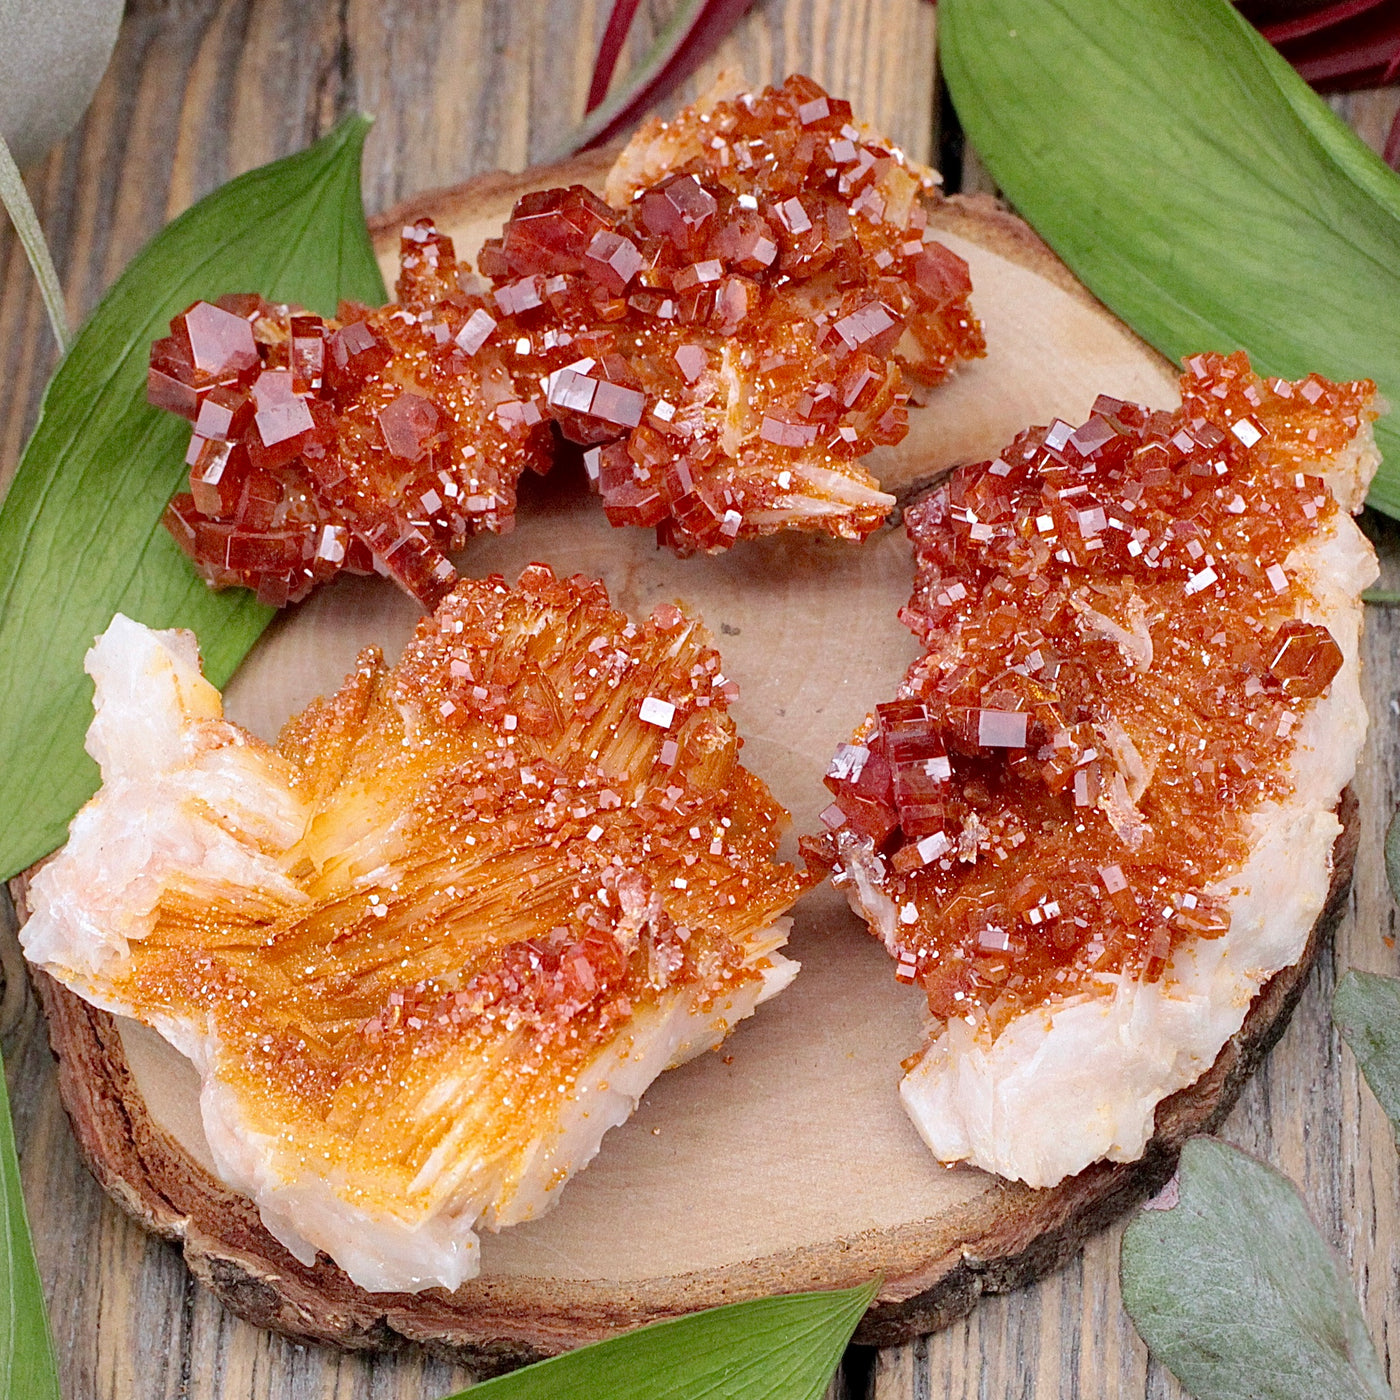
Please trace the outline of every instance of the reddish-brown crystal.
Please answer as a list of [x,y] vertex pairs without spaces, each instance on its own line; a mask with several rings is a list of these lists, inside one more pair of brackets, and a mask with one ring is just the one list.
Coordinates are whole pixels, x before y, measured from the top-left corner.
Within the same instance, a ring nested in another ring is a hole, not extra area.
[[[547,470],[553,458],[552,429],[592,451],[589,474],[612,523],[650,525],[678,552],[726,549],[736,540],[795,526],[860,539],[881,523],[890,505],[858,459],[907,431],[906,376],[930,384],[983,349],[965,264],[929,236],[923,182],[899,153],[849,124],[849,109],[803,78],[646,129],[619,163],[621,190],[610,205],[579,185],[522,198],[500,237],[481,250],[484,294],[427,219],[403,230],[398,303],[377,311],[345,306],[337,322],[241,295],[192,306],[152,348],[149,397],[194,420],[201,443],[191,448],[191,495],[173,503],[166,522],[212,584],[242,583],[294,601],[340,568],[385,571],[430,607],[453,577],[445,557],[475,531],[510,529],[520,472]],[[277,528],[276,576],[230,564],[229,540]],[[258,469],[279,483],[268,524],[243,519],[244,476]],[[350,541],[334,560],[320,545],[330,527]],[[641,183],[627,179],[661,150],[665,155]],[[204,453],[213,441],[235,444],[233,453]]]
[[189,357],[194,373],[195,388],[200,388],[217,383],[235,381],[259,364],[251,328],[247,320],[215,305],[199,301],[172,325],[172,334]]
[[[296,601],[341,570],[385,573],[429,607],[441,598],[457,577],[446,555],[477,529],[508,529],[513,521],[515,484],[524,468],[547,469],[551,450],[542,412],[531,401],[540,390],[507,362],[493,333],[498,322],[482,296],[467,292],[450,243],[425,222],[404,230],[400,302],[374,312],[346,305],[338,323],[254,298],[225,298],[241,310],[257,360],[216,383],[200,387],[181,350],[210,318],[203,302],[172,322],[172,337],[153,348],[152,395],[168,407],[177,396],[165,383],[169,371],[186,376],[175,387],[189,395],[199,445],[192,445],[190,492],[171,501],[165,523],[214,586],[248,585],[267,603]],[[212,320],[233,344],[226,320]]]
[[1247,854],[1246,813],[1286,791],[1292,734],[1307,703],[1325,692],[1343,659],[1326,627],[1298,619],[1306,583],[1290,577],[1284,563],[1340,509],[1312,464],[1341,452],[1372,417],[1373,384],[1258,379],[1241,354],[1194,356],[1182,380],[1183,408],[1168,414],[1103,397],[1080,427],[1058,422],[1023,434],[995,460],[962,469],[905,514],[918,565],[914,594],[902,617],[926,647],[891,704],[881,705],[838,752],[827,781],[836,799],[808,856],[875,881],[900,912],[889,942],[902,978],[922,982],[934,1015],[1003,1021],[1017,1011],[1117,975],[1156,979],[1183,941],[1225,933],[1229,911],[1206,890]]
[[1326,627],[1291,618],[1282,625],[1266,649],[1269,674],[1287,696],[1301,699],[1314,698],[1323,694],[1343,664],[1342,653]]

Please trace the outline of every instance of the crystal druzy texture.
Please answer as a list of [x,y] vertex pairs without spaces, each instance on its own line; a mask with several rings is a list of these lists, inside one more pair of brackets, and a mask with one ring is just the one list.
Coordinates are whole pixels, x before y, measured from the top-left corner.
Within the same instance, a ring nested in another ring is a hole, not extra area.
[[67,847],[34,881],[26,953],[90,1001],[151,1024],[202,1069],[204,1127],[224,1180],[257,1199],[268,1227],[306,1261],[321,1247],[367,1288],[452,1287],[475,1272],[475,1221],[495,1228],[543,1212],[660,1071],[712,1046],[797,970],[777,952],[805,876],[773,858],[787,814],[739,760],[740,739],[726,706],[734,691],[702,625],[666,604],[636,624],[611,607],[603,585],[531,566],[513,589],[498,577],[459,584],[389,669],[371,648],[339,691],[293,717],[272,749],[221,718],[218,693],[200,678],[190,634],[155,633],[119,617],[88,658],[99,702],[88,744],[102,763],[105,786],[77,818]]
[[153,346],[148,391],[151,400],[194,420],[188,456],[190,490],[173,498],[164,517],[174,537],[213,586],[247,585],[274,607],[297,600],[341,570],[385,573],[428,607],[435,606],[457,580],[447,556],[478,529],[508,530],[513,522],[516,482],[526,466],[544,472],[553,458],[549,432],[518,367],[490,334],[499,324],[484,295],[463,293],[450,246],[425,227],[406,229],[397,303],[376,311],[344,304],[337,322],[244,294],[196,305],[172,322],[172,335]]
[[851,120],[850,107],[796,76],[779,88],[712,102],[642,130],[611,173],[608,203],[581,186],[537,192],[521,199],[500,237],[483,247],[477,279],[427,219],[404,230],[397,303],[376,311],[344,305],[335,322],[242,295],[192,306],[151,350],[150,399],[193,420],[189,491],[172,500],[166,524],[212,585],[245,584],[273,605],[296,600],[343,568],[386,573],[431,607],[456,578],[446,556],[475,531],[510,529],[520,473],[550,469],[560,438],[582,446],[589,478],[613,524],[656,527],[660,540],[684,555],[790,527],[861,539],[881,523],[893,502],[859,464],[866,452],[905,436],[909,395],[984,350],[965,262],[931,238],[924,201],[933,179]]
[[809,856],[863,883],[866,908],[889,908],[884,935],[902,980],[922,983],[935,1018],[966,1017],[994,1029],[1025,1008],[1127,977],[1156,980],[1184,941],[1217,938],[1229,928],[1229,910],[1205,888],[1245,859],[1248,813],[1282,794],[1299,717],[1338,674],[1343,654],[1325,626],[1305,620],[1309,583],[1286,565],[1342,509],[1314,465],[1355,451],[1374,417],[1372,384],[1259,379],[1239,355],[1192,357],[1182,378],[1183,408],[1159,413],[1101,396],[1084,425],[1059,422],[1023,433],[995,460],[962,469],[905,514],[917,561],[916,587],[902,618],[926,646],[891,703],[878,706],[832,761],[825,835],[805,844]]

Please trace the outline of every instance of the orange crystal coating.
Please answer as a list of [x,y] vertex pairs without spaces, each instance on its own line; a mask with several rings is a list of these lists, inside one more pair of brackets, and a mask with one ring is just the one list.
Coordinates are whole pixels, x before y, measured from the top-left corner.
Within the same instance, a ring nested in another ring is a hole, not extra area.
[[1304,469],[1344,449],[1373,416],[1373,383],[1261,380],[1241,354],[1189,359],[1180,410],[1167,414],[1100,397],[1088,422],[1026,431],[995,460],[960,469],[905,514],[918,565],[914,594],[901,616],[926,646],[891,704],[879,706],[835,757],[827,781],[836,799],[822,816],[829,834],[803,844],[809,859],[835,865],[841,880],[862,857],[900,913],[890,947],[901,980],[921,982],[935,1017],[967,1016],[1000,1025],[1018,1011],[1084,989],[1107,973],[1155,980],[1183,941],[1225,933],[1229,911],[1205,889],[1246,857],[1245,815],[1286,788],[1291,733],[1308,701],[1323,693],[1341,666],[1341,652],[1325,627],[1295,620],[1304,587],[1283,564],[1340,509],[1323,480]]
[[510,589],[500,577],[460,584],[420,626],[400,662],[390,670],[371,648],[337,694],[289,721],[276,746],[313,813],[285,865],[308,902],[269,913],[231,889],[226,900],[183,901],[176,886],[163,891],[152,936],[133,945],[123,1000],[141,1013],[208,1022],[220,1045],[219,1076],[239,1098],[249,1130],[276,1135],[318,1173],[344,1177],[369,1204],[411,1199],[418,1171],[464,1110],[433,1114],[422,1107],[437,1085],[474,1063],[490,1100],[471,1105],[480,1156],[525,1164],[591,1056],[664,998],[687,989],[706,1005],[761,975],[768,962],[752,952],[758,935],[790,905],[808,881],[773,857],[787,814],[737,758],[741,742],[726,709],[729,688],[704,628],[669,605],[638,626],[610,607],[603,585],[534,566]]
[[480,257],[481,285],[427,219],[403,230],[398,303],[376,311],[343,306],[338,323],[241,295],[192,306],[152,348],[149,398],[194,420],[189,491],[173,499],[165,523],[213,586],[248,585],[274,606],[299,599],[341,569],[385,572],[431,608],[456,579],[446,556],[477,530],[509,530],[521,471],[550,469],[558,436],[583,446],[590,479],[612,524],[655,526],[662,541],[684,554],[795,526],[860,539],[881,524],[890,504],[858,459],[907,433],[908,378],[926,386],[944,378],[955,361],[984,354],[965,262],[931,238],[920,179],[898,152],[850,124],[850,108],[797,76],[783,84],[644,131],[637,143],[664,145],[673,158],[617,209],[579,185],[526,195]]

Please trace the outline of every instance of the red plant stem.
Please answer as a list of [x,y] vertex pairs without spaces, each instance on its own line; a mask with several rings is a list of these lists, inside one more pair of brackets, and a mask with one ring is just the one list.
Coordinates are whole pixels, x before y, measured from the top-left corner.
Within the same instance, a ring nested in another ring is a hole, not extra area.
[[1333,25],[1387,4],[1390,0],[1338,0],[1338,2],[1294,19],[1260,26],[1260,31],[1267,40],[1276,45],[1308,36]]
[[[1332,88],[1362,86],[1378,68],[1377,85],[1387,85],[1400,77],[1400,16],[1393,13],[1397,0],[1337,0],[1296,18],[1259,26],[1260,34],[1277,47],[1310,84]],[[596,146],[617,134],[688,76],[745,12],[753,0],[699,0],[669,47],[669,53],[648,55],[662,61],[630,93],[623,96],[604,124],[588,124],[580,134],[582,147]],[[605,101],[615,67],[641,0],[614,0],[597,58],[585,110],[591,114]],[[1396,114],[1383,152],[1386,162],[1400,172],[1400,112]],[[1334,49],[1335,30],[1368,15],[1360,34],[1352,34]]]
[[585,111],[590,113],[605,100],[615,68],[641,0],[615,0],[602,39],[589,90]]
[[1280,51],[1306,81],[1323,92],[1383,85],[1393,80],[1400,63],[1400,13],[1392,18],[1377,10],[1360,18],[1361,33],[1354,32],[1357,24],[1348,25],[1348,32],[1321,31],[1300,43],[1282,46]]
[[[569,151],[586,150],[604,143],[631,127],[649,108],[669,94],[698,68],[750,7],[754,0],[682,0],[673,17],[621,92],[591,108],[569,141]],[[595,72],[589,100],[601,86],[605,92],[609,83]],[[636,7],[631,0],[616,0],[614,15],[625,6],[630,6],[629,17]],[[614,25],[611,17],[607,28],[610,35]],[[607,55],[600,50],[600,67]]]

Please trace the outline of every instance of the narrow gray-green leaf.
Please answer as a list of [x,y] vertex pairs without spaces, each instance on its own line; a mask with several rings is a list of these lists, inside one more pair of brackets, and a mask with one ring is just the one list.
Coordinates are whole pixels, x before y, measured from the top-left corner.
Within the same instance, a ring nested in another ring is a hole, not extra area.
[[22,1197],[16,1148],[3,1067],[0,1061],[0,1208],[3,1212],[3,1241],[0,1245],[0,1396],[29,1400],[60,1400],[60,1389],[42,1289]]
[[[1365,1078],[1400,1141],[1400,979],[1352,970],[1341,978],[1335,991],[1332,1009],[1333,1021],[1355,1056]],[[1394,885],[1392,847],[1396,829],[1393,822],[1387,841],[1387,868]]]
[[41,227],[17,165],[4,138],[0,134],[0,201],[5,207],[34,273],[60,352],[67,349],[70,337],[65,304],[60,283]]
[[386,296],[364,223],[358,168],[369,119],[355,115],[306,151],[241,175],[189,209],[153,239],[128,267],[80,332],[47,389],[37,425],[0,512],[0,877],[9,876],[60,844],[70,818],[96,786],[96,770],[81,746],[91,707],[91,687],[82,670],[83,654],[118,609],[154,627],[184,626],[197,632],[211,681],[222,685],[272,616],[244,589],[215,594],[198,578],[159,522],[165,504],[182,479],[189,424],[146,404],[144,390],[149,344],[187,304],[233,291],[254,291],[331,315],[341,297],[381,303]]
[[[1173,360],[1202,349],[1247,349],[1259,371],[1295,378],[1315,371],[1336,379],[1373,378],[1393,405],[1400,397],[1400,179],[1344,125],[1226,0],[941,0],[939,50],[954,104],[977,151],[1016,207],[1086,284],[1136,331]],[[1400,516],[1400,415],[1376,425],[1385,461],[1371,491],[1370,504]]]
[[1121,1266],[1124,1303],[1147,1347],[1200,1400],[1393,1400],[1344,1266],[1316,1229],[1295,1186],[1281,1174],[1215,1139],[1200,1137],[1188,1141],[1181,1156],[1176,1201],[1167,1207],[1143,1210],[1124,1233]]
[[878,1282],[842,1291],[787,1295],[726,1306],[654,1324],[517,1371],[460,1393],[451,1400],[639,1400],[816,1400],[823,1395],[854,1329],[874,1297]]

